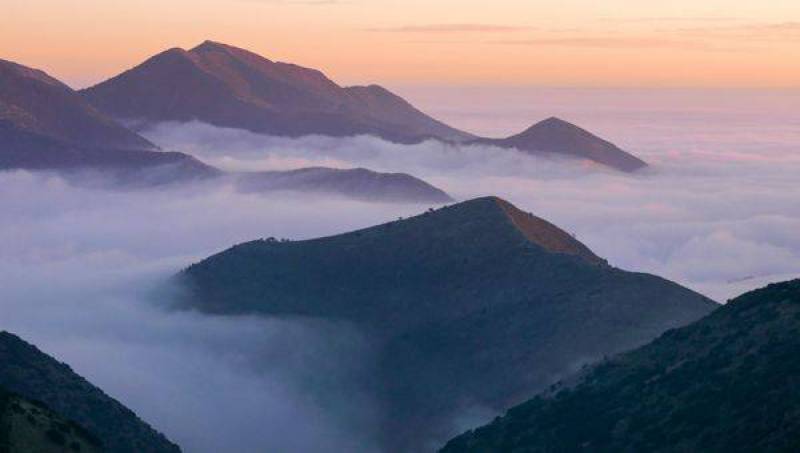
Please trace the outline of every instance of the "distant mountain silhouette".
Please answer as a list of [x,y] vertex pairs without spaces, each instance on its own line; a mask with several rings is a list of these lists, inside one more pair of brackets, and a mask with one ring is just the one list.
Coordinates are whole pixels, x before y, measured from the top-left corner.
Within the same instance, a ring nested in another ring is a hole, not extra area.
[[257,241],[241,244],[189,267],[178,278],[187,290],[184,306],[212,313],[302,316],[348,321],[362,329],[379,352],[371,387],[387,411],[381,423],[386,452],[431,451],[459,430],[450,420],[474,407],[498,413],[588,362],[641,345],[668,329],[691,322],[711,311],[717,305],[700,295],[659,277],[615,269],[570,235],[551,224],[492,196],[465,202],[407,219],[327,238],[293,242]]
[[442,453],[553,452],[795,452],[800,448],[800,343],[800,279],[774,285],[738,297],[706,317],[684,328],[669,331],[648,345],[606,361],[555,387],[550,391],[514,408],[490,424],[455,438],[443,449]]
[[615,146],[577,127],[556,119],[543,121],[522,134],[505,139],[485,139],[453,128],[424,114],[402,98],[379,86],[341,87],[316,70],[269,60],[251,52],[224,44],[207,41],[190,50],[170,49],[115,77],[82,91],[88,100],[99,109],[117,118],[149,124],[168,121],[184,122],[196,120],[217,126],[243,129],[265,134],[293,137],[316,134],[340,137],[358,135],[372,135],[397,143],[415,143],[428,139],[457,143],[483,143],[535,153],[542,152],[586,159],[624,171],[633,171],[647,164]]
[[443,191],[415,177],[401,173],[380,173],[361,168],[353,169],[336,169],[320,167],[311,167],[295,170],[242,173],[237,176],[238,187],[242,190],[248,192],[292,191],[308,193],[317,193],[338,194],[351,198],[370,201],[443,203],[452,201],[452,198]]
[[552,117],[536,124],[520,134],[504,139],[481,139],[476,142],[508,148],[514,148],[534,154],[539,153],[559,155],[566,155],[590,160],[610,167],[629,172],[644,168],[647,164],[634,156],[622,150],[617,146],[594,135],[589,132],[559,118]]
[[316,168],[279,172],[229,174],[187,155],[175,152],[161,152],[155,145],[96,110],[81,96],[62,83],[40,71],[0,59],[0,169],[53,170],[76,182],[96,181],[100,184],[131,186],[150,186],[190,180],[206,180],[228,176],[235,178],[241,189],[253,191],[288,190],[303,192],[324,192],[377,201],[408,201],[445,202],[451,200],[444,192],[410,175],[378,173],[366,170],[340,170]]
[[213,175],[217,172],[186,154],[159,152],[155,145],[96,110],[80,95],[43,72],[0,59],[0,169],[59,169],[91,167],[130,171],[169,166],[173,168],[172,176],[184,178],[205,177]]
[[150,122],[199,120],[216,126],[240,128],[262,133],[293,137],[312,134],[343,136],[368,134],[399,142],[414,142],[433,137],[451,140],[468,139],[470,135],[449,127],[429,117],[386,89],[376,86],[343,88],[318,71],[291,64],[271,61],[251,52],[224,44],[207,41],[189,51],[174,48],[158,54],[136,67],[100,84],[82,91],[87,99],[100,109],[116,117]]
[[59,362],[42,352],[34,346],[7,332],[0,332],[0,387],[29,400],[42,402],[51,410],[63,417],[75,421],[98,437],[105,451],[120,453],[179,453],[180,449],[140,419],[130,410],[72,371],[68,365]]

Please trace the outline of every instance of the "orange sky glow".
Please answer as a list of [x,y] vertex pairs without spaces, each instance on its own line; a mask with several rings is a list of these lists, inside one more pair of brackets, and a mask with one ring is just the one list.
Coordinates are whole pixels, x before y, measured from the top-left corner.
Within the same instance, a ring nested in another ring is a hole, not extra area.
[[800,2],[793,0],[673,0],[669,2],[561,0],[556,1],[514,0],[475,1],[469,0],[131,0],[4,0],[0,20],[0,57],[40,68],[78,88],[106,79],[169,47],[191,48],[207,38],[250,49],[269,58],[321,69],[340,84],[380,83],[414,85],[571,86],[602,87],[800,87]]

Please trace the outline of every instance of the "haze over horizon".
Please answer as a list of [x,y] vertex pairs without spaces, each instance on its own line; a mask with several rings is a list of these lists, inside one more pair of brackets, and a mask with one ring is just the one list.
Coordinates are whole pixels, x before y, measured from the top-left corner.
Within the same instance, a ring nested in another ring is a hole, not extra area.
[[270,58],[318,68],[342,84],[443,85],[641,87],[713,87],[800,88],[800,3],[788,1],[706,1],[701,5],[685,0],[656,5],[624,0],[599,3],[580,0],[550,1],[501,0],[489,10],[478,2],[395,0],[362,1],[216,0],[157,2],[153,0],[113,2],[90,0],[77,5],[57,0],[8,0],[0,24],[0,56],[45,70],[76,88],[90,86],[131,67],[149,56],[174,46],[189,48],[209,39],[247,48]]

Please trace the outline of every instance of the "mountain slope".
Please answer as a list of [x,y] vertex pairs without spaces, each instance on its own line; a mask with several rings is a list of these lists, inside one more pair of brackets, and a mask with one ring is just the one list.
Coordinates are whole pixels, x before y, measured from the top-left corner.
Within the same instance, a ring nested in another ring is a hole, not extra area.
[[29,400],[41,401],[57,413],[78,423],[99,437],[106,450],[120,453],[179,452],[179,448],[136,416],[133,412],[72,371],[68,365],[59,362],[17,337],[7,332],[0,332],[0,386]]
[[570,156],[590,160],[622,171],[631,172],[646,167],[646,163],[609,142],[598,137],[585,130],[558,118],[552,117],[537,123],[522,133],[503,139],[481,139],[476,142],[507,148],[513,148],[533,154],[542,153]]
[[513,408],[506,415],[487,426],[467,433],[451,441],[442,451],[448,453],[466,452],[475,453],[506,451],[523,452],[624,452],[628,451],[669,452],[701,451],[706,452],[797,451],[800,447],[800,355],[800,279],[767,287],[738,297],[708,316],[686,327],[668,332],[655,341],[639,349],[607,361],[589,370],[574,383]]
[[176,177],[207,177],[215,174],[214,170],[191,157],[183,154],[159,152],[156,146],[97,111],[82,96],[43,72],[0,59],[0,169],[58,169],[88,167],[140,170],[157,167],[172,166]]
[[125,149],[148,150],[156,149],[155,145],[106,117],[100,113],[78,94],[62,83],[43,72],[0,59],[0,122],[11,124],[22,130],[67,142],[90,146]]
[[237,176],[238,189],[249,192],[292,191],[311,193],[339,194],[351,198],[369,201],[446,203],[453,200],[445,192],[415,177],[401,173],[380,173],[361,168],[353,169],[338,169],[319,167],[312,167],[295,170],[242,173]]
[[400,97],[377,85],[341,87],[329,79],[320,71],[286,63],[274,62],[249,51],[220,43],[207,41],[190,50],[173,48],[154,56],[137,66],[82,92],[92,104],[113,117],[149,124],[168,121],[183,122],[197,120],[217,126],[244,129],[259,133],[293,137],[315,134],[333,136],[373,135],[397,143],[416,143],[430,138],[446,142],[487,144],[534,153],[547,153],[587,159],[623,171],[631,171],[644,167],[645,163],[608,142],[566,122],[552,118],[537,124],[523,133],[504,139],[480,138],[449,126],[428,116]]
[[582,363],[643,344],[667,329],[693,321],[713,309],[715,304],[704,297],[658,277],[615,270],[564,231],[493,196],[469,201],[412,218],[332,237],[288,243],[258,241],[242,244],[187,268],[179,277],[187,289],[186,306],[214,313],[307,316],[350,321],[362,329],[380,350],[376,365],[374,391],[387,410],[382,424],[387,451],[421,451],[455,434],[459,428],[449,423],[453,416],[478,407],[497,412],[555,381]]
[[82,452],[87,453],[103,451],[101,442],[81,426],[58,415],[41,403],[25,399],[0,387],[0,451],[7,453],[49,453]]
[[[149,186],[198,179],[204,180],[223,176],[224,172],[183,153],[159,151],[156,146],[97,111],[81,96],[43,72],[0,59],[0,169],[54,170],[79,183],[87,180],[129,186]],[[340,171],[332,169],[304,169],[293,171],[234,175],[243,189],[264,190],[284,189],[342,194],[354,198],[378,200],[442,202],[451,200],[444,192],[410,175],[378,173],[365,170]],[[285,77],[290,80],[297,75],[290,72]]]
[[399,142],[415,142],[432,137],[450,140],[467,139],[470,135],[449,127],[429,117],[387,90],[376,86],[343,88],[336,84],[319,71],[281,62],[274,62],[248,51],[224,44],[207,41],[189,51],[174,48],[158,54],[138,66],[96,86],[83,90],[83,94],[95,106],[114,117],[150,122],[199,120],[213,125],[246,129],[256,132],[291,137],[313,134],[340,136],[368,134]]

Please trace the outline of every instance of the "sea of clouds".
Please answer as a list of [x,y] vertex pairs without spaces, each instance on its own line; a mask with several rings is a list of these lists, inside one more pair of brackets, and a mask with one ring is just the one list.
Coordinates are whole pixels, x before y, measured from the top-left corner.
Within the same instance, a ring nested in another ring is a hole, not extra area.
[[[170,297],[169,277],[188,264],[240,242],[263,237],[302,239],[339,233],[422,212],[430,205],[365,203],[337,197],[241,193],[226,184],[189,185],[143,190],[104,190],[67,183],[57,176],[17,171],[0,173],[0,327],[18,334],[60,359],[136,412],[190,452],[241,451],[376,451],[372,421],[380,407],[358,391],[358,382],[368,371],[370,348],[350,326],[295,319],[220,317],[166,310]],[[513,151],[483,147],[462,148],[430,142],[412,146],[393,145],[371,137],[283,139],[197,124],[162,124],[145,134],[165,149],[185,151],[213,165],[232,170],[290,169],[308,166],[365,167],[379,171],[408,172],[443,189],[459,200],[495,194],[564,228],[617,267],[664,276],[721,301],[768,282],[800,277],[800,120],[788,110],[753,106],[732,110],[728,98],[696,104],[690,109],[668,96],[663,103],[622,101],[606,93],[588,102],[585,93],[566,104],[542,104],[530,111],[518,108],[514,114],[541,120],[546,109],[601,133],[653,164],[648,170],[630,176],[581,162],[530,157]],[[456,108],[434,112],[459,124],[482,124],[486,133],[505,134],[496,125],[497,106],[478,105],[469,117]],[[600,101],[617,99],[613,115]]]
[[[650,168],[631,176],[589,163],[560,159],[533,158],[515,151],[483,146],[458,147],[433,141],[411,146],[390,144],[372,137],[341,139],[327,137],[277,138],[197,123],[163,124],[147,132],[148,137],[167,148],[184,150],[212,164],[230,170],[260,170],[323,166],[342,168],[365,167],[378,171],[405,172],[429,181],[459,200],[495,194],[568,230],[596,252],[623,269],[655,273],[695,289],[720,302],[766,283],[800,275],[800,133],[800,115],[777,108],[764,112],[771,103],[762,99],[761,109],[737,110],[713,97],[692,109],[680,110],[674,96],[666,98],[659,109],[643,108],[638,97],[616,102],[614,113],[601,109],[562,112],[565,117],[616,141],[651,164]],[[740,99],[745,107],[754,103],[751,94]],[[491,110],[485,114],[494,121],[496,117]]]

